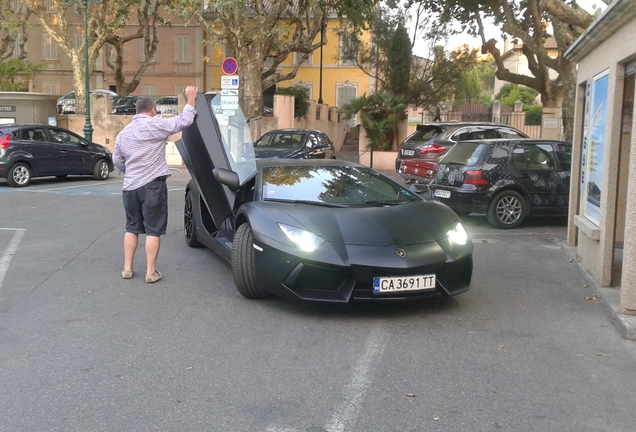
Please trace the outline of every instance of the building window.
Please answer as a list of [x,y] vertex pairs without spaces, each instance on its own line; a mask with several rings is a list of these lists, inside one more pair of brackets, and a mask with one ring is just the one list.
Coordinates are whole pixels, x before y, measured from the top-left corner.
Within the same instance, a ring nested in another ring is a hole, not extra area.
[[57,55],[57,44],[50,35],[46,34],[43,37],[43,60],[57,60],[58,56]]
[[313,98],[313,85],[312,83],[304,82],[292,82],[291,86],[295,87],[299,87],[302,88],[306,90],[309,98],[311,101]]
[[[294,65],[298,62],[303,55],[303,53],[295,52],[293,52],[293,61]],[[301,65],[305,66],[306,65],[312,65],[313,63],[313,56],[311,53],[306,60],[302,61]]]
[[21,13],[23,10],[21,3],[21,0],[13,0],[12,3],[12,8],[11,10],[18,13]]
[[13,44],[13,49],[12,58],[19,58],[21,53],[21,46],[22,36],[21,34],[17,34]]
[[176,63],[190,63],[190,35],[177,35],[176,40]]
[[157,98],[157,87],[154,85],[143,85],[141,91],[142,89],[142,96],[148,98],[156,100]]
[[[141,60],[142,62],[145,61],[146,57],[145,56],[145,49],[146,39],[144,38],[142,39],[141,40]],[[157,62],[156,53],[158,51],[155,51],[150,57],[149,61],[153,63],[155,63]]]
[[348,34],[344,34],[340,36],[339,47],[339,64],[344,65],[355,65],[358,53],[357,47],[354,36]]
[[74,33],[73,36],[73,47],[76,49],[82,48],[84,44],[84,35],[81,33]]
[[45,12],[51,14],[56,12],[56,3],[52,0],[44,0],[44,2]]
[[42,87],[43,85],[42,92],[46,94],[58,95],[59,93],[59,84],[56,82],[43,82]]

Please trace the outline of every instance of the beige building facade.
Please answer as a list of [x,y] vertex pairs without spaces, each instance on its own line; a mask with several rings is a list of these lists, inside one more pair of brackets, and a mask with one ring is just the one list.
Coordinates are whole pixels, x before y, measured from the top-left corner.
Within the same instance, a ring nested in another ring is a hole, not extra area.
[[602,289],[620,290],[620,314],[625,316],[636,315],[636,137],[633,132],[636,125],[634,109],[636,70],[636,45],[633,41],[636,33],[636,3],[632,0],[614,0],[587,30],[566,52],[564,56],[578,64],[571,182],[567,243],[575,248],[580,262]]

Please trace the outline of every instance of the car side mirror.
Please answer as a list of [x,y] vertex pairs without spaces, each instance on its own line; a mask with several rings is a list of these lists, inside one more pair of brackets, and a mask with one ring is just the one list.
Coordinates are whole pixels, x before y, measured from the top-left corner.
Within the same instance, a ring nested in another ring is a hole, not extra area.
[[236,172],[232,171],[222,168],[214,167],[213,172],[214,178],[222,184],[226,186],[233,191],[237,191],[240,186],[240,180],[238,175]]

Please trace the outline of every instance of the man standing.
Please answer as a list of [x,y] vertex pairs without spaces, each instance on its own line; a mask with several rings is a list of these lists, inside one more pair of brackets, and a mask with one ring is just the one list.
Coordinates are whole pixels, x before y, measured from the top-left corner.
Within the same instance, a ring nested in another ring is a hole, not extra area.
[[114,165],[124,174],[123,189],[123,203],[126,216],[126,232],[124,238],[124,267],[121,274],[124,279],[132,279],[134,255],[138,244],[138,234],[146,234],[146,283],[154,283],[161,279],[162,275],[155,267],[160,247],[160,236],[166,233],[168,211],[167,206],[167,191],[166,180],[170,175],[165,156],[166,139],[170,136],[181,131],[193,123],[196,112],[194,106],[197,95],[197,87],[190,86],[185,89],[186,105],[179,116],[168,118],[157,116],[155,103],[152,99],[142,98],[136,102],[137,113],[132,120],[117,136],[113,158]]

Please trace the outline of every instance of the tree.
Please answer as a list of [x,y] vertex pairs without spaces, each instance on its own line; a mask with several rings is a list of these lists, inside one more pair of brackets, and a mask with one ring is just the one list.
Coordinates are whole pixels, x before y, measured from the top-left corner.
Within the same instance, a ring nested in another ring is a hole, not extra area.
[[535,100],[538,93],[536,90],[526,87],[517,85],[517,84],[508,83],[503,86],[500,91],[495,97],[495,99],[500,100],[503,106],[512,108],[517,100],[521,101],[525,105],[534,105]]
[[[525,0],[521,2],[514,2],[506,0],[414,0],[412,1],[440,14],[442,22],[447,23],[455,19],[463,25],[462,30],[481,37],[482,45],[482,53],[491,53],[497,66],[496,77],[502,80],[532,88],[539,92],[544,107],[557,107],[562,100],[562,114],[566,137],[571,137],[574,100],[576,82],[574,65],[563,57],[564,52],[593,21],[593,16],[580,7],[576,1],[564,0]],[[507,68],[494,38],[486,38],[484,20],[488,18],[493,20],[499,27],[504,38],[510,38],[516,43],[522,43],[522,53],[527,59],[531,77],[516,73]],[[552,37],[556,43],[558,53],[556,57],[551,56],[545,42]],[[556,79],[549,78],[550,69],[559,73]],[[611,0],[602,0],[608,5]]]
[[[80,15],[84,13],[82,2],[76,0],[72,7],[63,0],[51,0],[47,3],[43,0],[24,0],[26,6],[36,17],[43,29],[64,52],[70,57],[72,65],[74,85],[76,91],[77,113],[85,113],[85,99],[86,91],[84,82],[85,74],[85,68],[93,65],[101,49],[108,39],[124,27],[137,3],[135,0],[104,0],[100,3],[89,2],[88,10],[86,11],[88,20],[87,25],[88,47],[74,45],[66,14],[75,8]],[[88,51],[88,65],[85,64],[84,54],[85,47]],[[51,10],[47,11],[47,5],[51,6]]]
[[17,58],[6,61],[0,62],[0,91],[28,91],[28,83],[30,78],[37,73],[41,71],[43,67],[39,65],[35,65]]
[[20,51],[17,58],[22,60],[26,58],[26,52],[24,48],[28,38],[27,28],[30,11],[19,5],[17,10],[15,10],[15,1],[11,0],[0,0],[0,61],[3,61],[14,56],[14,48],[17,41]]
[[[466,46],[448,52],[443,45],[447,34],[445,26],[434,25],[437,20],[423,9],[417,10],[414,17],[409,17],[406,12],[395,3],[389,3],[383,8],[368,22],[372,37],[370,43],[354,37],[356,55],[346,59],[355,61],[360,69],[375,80],[377,91],[387,91],[391,90],[390,77],[410,62],[410,72],[408,89],[405,93],[408,103],[433,109],[441,102],[451,97],[464,72],[476,62],[477,52]],[[414,57],[409,53],[411,61],[407,61],[402,57],[396,57],[395,38],[400,37],[404,41],[401,28],[409,20],[413,21],[415,29],[409,39],[411,48],[417,39],[424,39],[428,44],[429,58]]]
[[[338,17],[346,21],[351,28],[358,31],[363,28],[367,14],[372,10],[375,2],[371,0],[260,0],[211,0],[206,2],[207,10],[200,1],[184,0],[170,0],[171,8],[187,20],[196,20],[205,31],[210,45],[223,46],[237,61],[239,66],[238,73],[241,84],[239,96],[246,119],[257,118],[262,115],[262,90],[282,81],[293,79],[301,65],[313,51],[320,47],[320,41],[314,43],[328,17]],[[278,66],[294,52],[299,53],[290,73],[283,74],[277,70]],[[322,40],[327,44],[327,37]],[[268,62],[265,69],[265,58]]]
[[[164,22],[160,14],[163,5],[162,0],[141,0],[137,9],[137,16],[138,26],[135,33],[127,35],[115,33],[105,39],[106,45],[106,63],[109,68],[114,71],[114,77],[117,88],[117,93],[124,96],[128,95],[133,92],[137,88],[144,73],[152,62],[158,48],[159,41],[157,31],[157,26]],[[138,39],[143,39],[144,45],[144,57],[139,67],[129,82],[126,82],[123,70],[123,56],[125,44]],[[115,60],[113,61],[111,57],[111,52],[115,50]]]
[[368,148],[371,150],[392,150],[396,144],[394,139],[396,135],[398,123],[406,118],[406,111],[407,107],[406,98],[387,92],[377,92],[371,95],[364,95],[350,102],[340,109],[346,119],[351,119],[356,115],[360,115],[360,122],[365,129],[369,140],[369,144]]
[[389,51],[387,53],[387,58],[388,62],[391,66],[388,70],[388,85],[389,91],[397,95],[405,96],[409,93],[409,89],[412,55],[411,46],[411,42],[407,31],[403,24],[399,23],[397,28],[390,39]]

